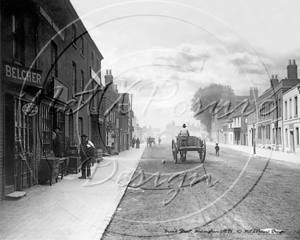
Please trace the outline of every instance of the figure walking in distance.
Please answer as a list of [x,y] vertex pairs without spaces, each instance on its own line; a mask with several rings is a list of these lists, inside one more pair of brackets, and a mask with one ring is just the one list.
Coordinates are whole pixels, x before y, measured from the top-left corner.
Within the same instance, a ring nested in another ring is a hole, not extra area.
[[135,146],[136,141],[134,137],[131,142],[132,146],[133,149]]
[[140,142],[139,138],[137,138],[136,143],[136,148],[139,148],[140,146]]
[[218,145],[218,144],[217,142],[215,147],[216,153],[216,155],[219,156],[219,149],[220,149]]

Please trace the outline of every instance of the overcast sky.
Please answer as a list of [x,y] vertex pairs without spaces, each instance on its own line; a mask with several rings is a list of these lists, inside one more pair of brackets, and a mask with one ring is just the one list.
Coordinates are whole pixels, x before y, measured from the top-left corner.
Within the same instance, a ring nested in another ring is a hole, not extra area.
[[185,122],[197,123],[193,118],[190,109],[191,100],[196,90],[200,87],[204,87],[213,82],[225,85],[231,85],[237,95],[249,95],[250,86],[258,87],[260,94],[269,87],[269,77],[273,74],[277,74],[279,79],[286,78],[286,69],[289,59],[294,59],[300,64],[300,0],[253,0],[249,1],[243,0],[182,0],[160,1],[84,0],[71,0],[78,14],[104,57],[102,64],[102,73],[107,69],[111,69],[116,82],[127,82],[128,92],[133,93],[133,108],[141,126],[150,124],[164,129],[167,123],[175,121],[178,126]]

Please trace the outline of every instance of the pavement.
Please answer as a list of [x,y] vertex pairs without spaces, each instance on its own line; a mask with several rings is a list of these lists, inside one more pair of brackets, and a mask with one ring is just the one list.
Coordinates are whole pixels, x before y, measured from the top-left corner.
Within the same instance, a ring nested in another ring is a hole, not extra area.
[[28,239],[32,240],[37,239],[49,240],[60,239],[67,240],[86,239],[91,240],[95,239],[100,240],[103,234],[117,208],[119,203],[123,196],[130,179],[135,170],[144,151],[146,145],[142,144],[139,149],[133,148],[122,152],[118,155],[108,157],[104,157],[100,163],[93,166],[91,179],[78,179],[81,173],[68,175],[51,186],[47,185],[36,185],[23,191],[27,192],[26,196],[18,200],[5,200],[0,202],[0,239]]
[[[278,161],[287,162],[296,164],[300,164],[300,156],[299,154],[283,152],[281,151],[277,151],[256,147],[256,154],[253,154],[253,147],[251,146],[237,145],[223,144],[219,144],[220,150],[220,155],[222,152],[222,148],[227,148],[247,153],[252,154],[254,155],[252,156],[257,156],[267,158]],[[206,143],[209,145],[215,145],[215,143],[209,142]]]

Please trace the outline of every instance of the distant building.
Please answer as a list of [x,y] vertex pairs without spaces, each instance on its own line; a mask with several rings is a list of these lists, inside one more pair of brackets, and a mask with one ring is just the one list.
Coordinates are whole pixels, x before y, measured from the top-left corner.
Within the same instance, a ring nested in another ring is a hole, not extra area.
[[[176,135],[177,137],[179,133],[182,128],[182,124],[181,126],[176,126],[174,121],[166,125],[166,129],[161,133],[163,135],[166,140],[166,142],[170,142],[171,143],[173,139],[175,139]],[[189,129],[190,136],[197,136],[201,137],[201,130],[199,125],[193,125],[195,124],[186,123],[188,131]]]
[[249,96],[237,96],[230,92],[226,91],[222,94],[222,101],[219,105],[215,110],[215,115],[214,113],[212,117],[211,134],[212,140],[215,142],[229,144],[243,145],[247,145],[248,141],[248,138],[246,118],[244,114],[244,108],[247,103],[252,102],[257,98],[258,92],[257,88],[250,88],[250,92]]
[[283,133],[285,145],[284,151],[287,152],[291,152],[295,153],[300,154],[300,138],[299,134],[300,124],[300,113],[299,115],[300,107],[299,109],[300,101],[300,84],[298,84],[292,88],[284,93],[283,96],[283,103],[284,101],[283,110],[283,127],[284,135]]
[[284,151],[285,147],[285,139],[281,136],[283,136],[283,108],[287,103],[283,102],[283,97],[284,93],[293,87],[300,83],[300,79],[297,78],[297,67],[295,59],[293,62],[290,59],[287,68],[287,77],[278,82],[277,75],[273,76],[270,81],[270,88],[265,91],[257,100],[257,109],[258,113],[257,126],[256,125],[257,131],[257,146],[264,148],[270,148],[276,150]]

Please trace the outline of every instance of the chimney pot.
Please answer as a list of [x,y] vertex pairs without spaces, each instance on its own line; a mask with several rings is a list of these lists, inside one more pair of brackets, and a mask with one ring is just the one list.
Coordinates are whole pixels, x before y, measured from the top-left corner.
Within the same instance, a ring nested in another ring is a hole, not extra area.
[[296,65],[296,61],[294,59],[293,61],[293,65]]
[[289,60],[289,65],[291,65],[291,60]]
[[275,79],[277,79],[277,73],[275,76]]

